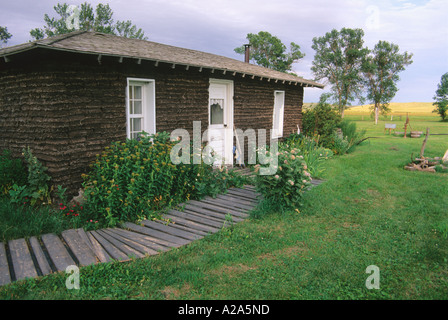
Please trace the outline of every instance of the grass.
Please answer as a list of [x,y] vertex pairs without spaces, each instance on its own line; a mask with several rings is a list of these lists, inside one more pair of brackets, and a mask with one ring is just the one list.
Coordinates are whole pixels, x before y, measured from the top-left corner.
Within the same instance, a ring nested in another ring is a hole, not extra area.
[[[448,174],[403,171],[403,165],[410,159],[411,153],[418,154],[423,139],[406,139],[385,134],[383,124],[375,126],[372,121],[357,121],[357,125],[378,138],[365,141],[350,154],[328,160],[323,177],[326,182],[306,192],[300,212],[272,213],[248,220],[180,248],[158,255],[123,263],[111,263],[80,268],[80,290],[67,290],[65,284],[68,275],[62,273],[14,283],[0,288],[0,299],[234,299],[406,299],[448,299],[448,196]],[[423,118],[411,117],[411,125],[431,128],[431,133],[448,133],[448,124],[438,122],[437,117]],[[429,156],[443,155],[448,146],[448,136],[430,136],[425,153]],[[367,277],[366,268],[371,265],[379,266],[380,273],[380,289],[368,290],[365,285]]]
[[13,239],[26,238],[52,232],[59,233],[71,227],[64,218],[49,207],[34,208],[29,206],[18,206],[13,204],[6,198],[0,198],[0,242],[4,242]]

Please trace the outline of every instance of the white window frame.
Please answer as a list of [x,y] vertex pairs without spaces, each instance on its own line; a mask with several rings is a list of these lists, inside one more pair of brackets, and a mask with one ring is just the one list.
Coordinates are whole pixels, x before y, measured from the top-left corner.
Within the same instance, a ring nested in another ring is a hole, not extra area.
[[[283,137],[284,116],[285,100],[285,91],[276,90],[274,93],[273,121],[272,130],[272,139],[275,139]],[[277,97],[280,95],[281,98],[280,105],[278,104]],[[276,129],[276,118],[278,122]],[[278,114],[278,117],[276,117],[276,114]]]
[[131,114],[130,113],[130,107],[129,86],[133,84],[142,84],[142,127],[141,129],[149,134],[152,134],[156,133],[156,116],[155,93],[155,79],[131,78],[127,78],[126,95],[126,128],[127,138],[131,139],[130,124],[131,119],[138,118]]

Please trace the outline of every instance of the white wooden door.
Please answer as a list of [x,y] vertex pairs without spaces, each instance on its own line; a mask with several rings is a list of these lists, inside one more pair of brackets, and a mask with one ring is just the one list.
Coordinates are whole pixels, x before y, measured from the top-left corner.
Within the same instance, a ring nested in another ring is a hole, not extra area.
[[209,116],[208,137],[209,145],[213,150],[216,159],[214,163],[216,165],[224,164],[229,165],[233,165],[233,92],[233,82],[225,80],[216,80],[210,79],[209,96]]

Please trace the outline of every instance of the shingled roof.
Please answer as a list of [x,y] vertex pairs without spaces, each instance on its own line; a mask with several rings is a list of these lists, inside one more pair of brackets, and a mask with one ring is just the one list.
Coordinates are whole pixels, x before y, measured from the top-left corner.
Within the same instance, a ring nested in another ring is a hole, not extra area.
[[103,56],[114,56],[120,59],[129,58],[133,59],[154,61],[157,63],[167,63],[175,65],[183,65],[189,67],[196,67],[222,71],[232,73],[239,73],[249,76],[254,76],[266,79],[285,81],[309,87],[313,87],[324,88],[322,84],[293,75],[281,72],[222,56],[158,43],[144,40],[126,38],[108,34],[88,31],[76,31],[70,33],[0,49],[0,57],[4,57],[5,61],[9,61],[9,56],[38,48],[43,48],[53,50],[59,50],[87,54],[94,54]]

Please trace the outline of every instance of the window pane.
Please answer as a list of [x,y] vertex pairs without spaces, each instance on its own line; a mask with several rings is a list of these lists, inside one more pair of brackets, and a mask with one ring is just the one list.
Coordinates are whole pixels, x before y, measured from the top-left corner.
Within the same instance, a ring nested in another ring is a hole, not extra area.
[[142,87],[140,86],[134,86],[134,95],[133,99],[142,99]]
[[129,86],[129,99],[133,99],[133,86]]
[[137,132],[141,132],[142,130],[141,124],[142,120],[142,118],[132,118],[131,121],[131,131]]
[[223,107],[224,103],[224,99],[211,99],[210,114],[210,124],[223,124],[223,118],[224,112]]
[[134,101],[133,103],[134,107],[132,111],[133,111],[133,114],[142,114],[142,101]]

